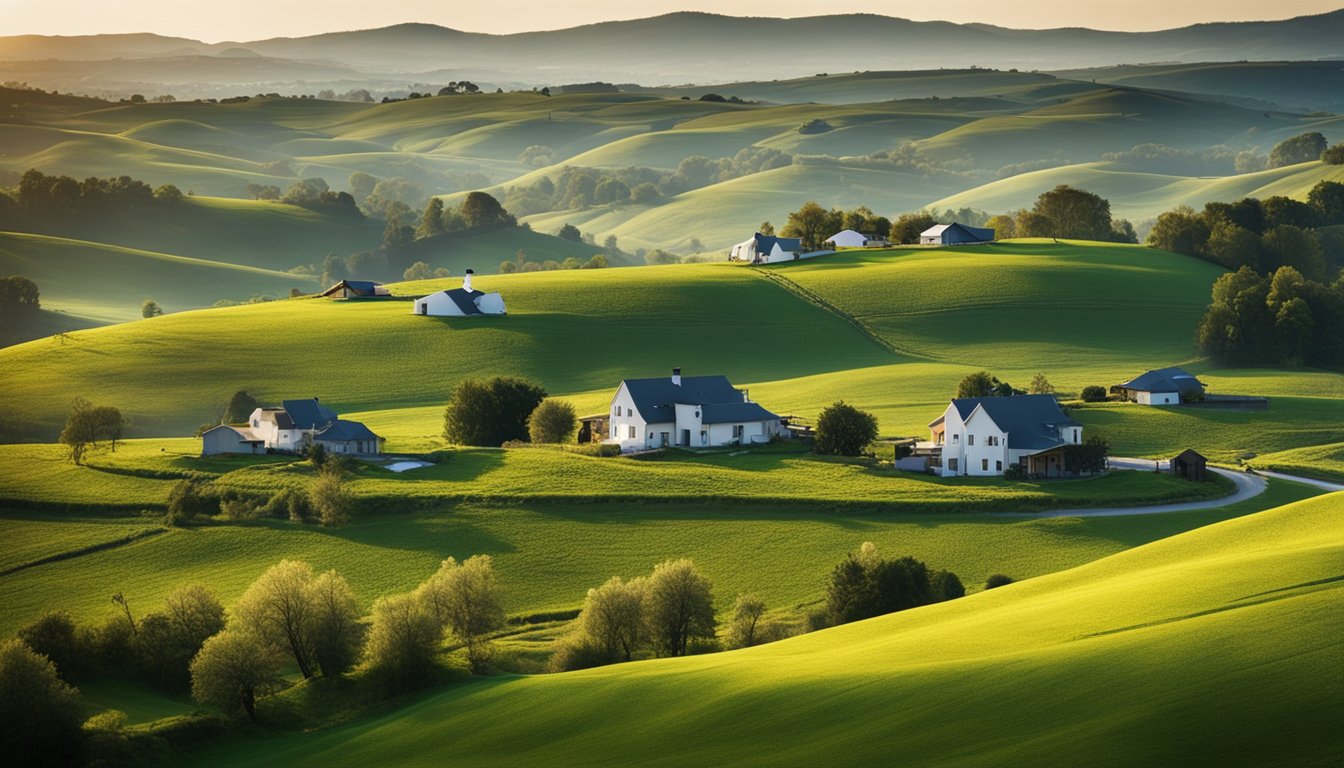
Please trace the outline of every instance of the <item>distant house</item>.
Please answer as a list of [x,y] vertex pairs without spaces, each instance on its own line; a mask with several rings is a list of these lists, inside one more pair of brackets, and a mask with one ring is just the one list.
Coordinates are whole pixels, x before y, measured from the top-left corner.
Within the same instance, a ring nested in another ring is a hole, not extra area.
[[226,454],[265,454],[264,440],[253,434],[250,428],[220,425],[202,433],[202,456]]
[[828,238],[826,244],[835,248],[886,247],[889,243],[887,239],[879,235],[863,234],[851,229],[847,229]]
[[1065,446],[1082,444],[1082,426],[1064,414],[1053,394],[953,399],[939,418],[930,423],[931,441],[915,444],[915,455],[924,458],[929,469],[940,476],[998,476],[1016,464],[1025,474],[1058,477],[1066,474],[1063,457]]
[[1172,405],[1187,401],[1202,399],[1206,386],[1193,375],[1178,367],[1169,367],[1155,370],[1150,370],[1131,380],[1111,387],[1111,393],[1119,395],[1129,401],[1151,405]]
[[757,233],[750,239],[732,247],[729,260],[749,262],[754,264],[783,262],[799,259],[804,252],[800,239],[769,236]]
[[465,273],[462,287],[438,292],[416,300],[414,304],[413,313],[418,315],[439,316],[501,315],[506,313],[505,303],[498,292],[485,293],[472,288],[473,270],[469,269]]
[[320,405],[317,398],[295,400],[285,400],[280,407],[262,407],[255,409],[249,418],[249,430],[255,438],[262,440],[266,449],[281,451],[300,451],[314,444],[322,444],[329,452],[367,455],[380,454],[380,438],[361,423],[340,419],[335,412]]
[[355,298],[377,298],[390,297],[390,292],[380,282],[353,280],[343,280],[324,291],[321,296],[332,298],[350,299]]
[[679,368],[674,368],[670,377],[623,380],[611,402],[608,442],[618,443],[624,452],[671,446],[706,447],[767,442],[777,436],[787,436],[781,418],[750,400],[745,392],[737,389],[722,375],[683,377]]
[[951,245],[974,244],[993,242],[995,238],[995,229],[971,227],[957,223],[936,225],[922,232],[919,241],[921,245]]

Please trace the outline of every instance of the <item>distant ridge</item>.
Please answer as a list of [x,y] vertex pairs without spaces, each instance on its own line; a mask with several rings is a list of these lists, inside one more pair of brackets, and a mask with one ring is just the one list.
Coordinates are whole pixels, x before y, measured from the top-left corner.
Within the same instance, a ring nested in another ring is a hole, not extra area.
[[1084,28],[1012,29],[987,24],[920,21],[869,14],[828,15],[789,19],[683,12],[632,20],[603,22],[558,30],[499,35],[466,32],[426,23],[405,23],[381,28],[212,44],[146,33],[63,37],[31,35],[0,37],[0,62],[59,59],[79,61],[217,54],[231,48],[246,48],[264,58],[335,62],[368,73],[388,74],[451,70],[490,81],[547,84],[614,79],[656,84],[785,77],[828,72],[980,66],[1000,68],[1061,69],[1145,62],[1344,59],[1344,14],[1344,10],[1277,21],[1213,22],[1154,32],[1111,32]]

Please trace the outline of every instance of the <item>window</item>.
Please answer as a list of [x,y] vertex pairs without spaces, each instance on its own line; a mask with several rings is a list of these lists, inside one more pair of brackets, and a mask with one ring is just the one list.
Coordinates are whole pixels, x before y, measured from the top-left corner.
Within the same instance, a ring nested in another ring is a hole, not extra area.
[[629,439],[636,439],[636,427],[632,424],[629,428]]
[[953,433],[952,438],[953,442],[959,442],[959,437],[961,436],[957,433]]
[[956,458],[949,458],[947,462],[948,469],[954,472],[958,471],[959,460]]
[[975,436],[972,434],[968,434],[967,445],[972,447],[975,443]]
[[988,471],[988,459],[982,459],[982,471]]
[[707,431],[701,429],[700,434],[701,445],[707,445],[708,443]]
[[996,471],[1001,472],[1003,471],[1003,464],[1001,460],[996,460]]
[[744,435],[744,425],[734,425],[733,430],[733,438],[737,440],[741,440]]
[[252,422],[252,427],[257,428],[259,427],[259,420],[257,419],[253,419]]

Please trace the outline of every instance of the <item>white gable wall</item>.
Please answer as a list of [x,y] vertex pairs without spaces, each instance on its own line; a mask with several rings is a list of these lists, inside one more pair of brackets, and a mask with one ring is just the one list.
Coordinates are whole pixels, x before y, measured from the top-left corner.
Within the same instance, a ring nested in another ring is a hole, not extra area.
[[475,302],[478,308],[485,314],[505,314],[506,312],[504,301],[500,293],[496,292],[490,292],[476,298]]
[[1136,402],[1148,405],[1172,405],[1180,403],[1180,396],[1179,392],[1152,392],[1138,391],[1134,393]]
[[462,316],[463,312],[452,299],[443,290],[418,299],[414,303],[413,314],[433,316]]

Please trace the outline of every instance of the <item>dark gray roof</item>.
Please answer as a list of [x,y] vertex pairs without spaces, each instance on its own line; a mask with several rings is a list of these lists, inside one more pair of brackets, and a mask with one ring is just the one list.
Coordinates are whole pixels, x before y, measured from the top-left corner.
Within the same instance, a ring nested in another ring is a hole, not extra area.
[[337,420],[337,414],[329,409],[322,407],[316,398],[297,400],[282,400],[283,409],[294,425],[289,428],[306,429],[318,429]]
[[465,315],[473,315],[484,314],[476,304],[475,299],[484,295],[484,292],[476,290],[468,291],[461,288],[450,289],[443,291],[458,307]]
[[1149,392],[1180,392],[1203,391],[1205,385],[1193,375],[1178,367],[1169,367],[1148,371],[1133,379],[1118,386],[1126,389]]
[[363,423],[338,419],[325,429],[317,432],[313,438],[319,441],[341,443],[359,440],[377,440],[378,436],[370,430]]
[[291,430],[295,428],[293,421],[288,414],[283,408],[263,408],[263,418],[273,420],[276,424],[278,429],[285,430]]
[[708,424],[757,422],[778,420],[779,417],[753,402],[740,402],[738,403],[718,403],[701,405],[702,423]]
[[699,405],[744,405],[744,396],[722,375],[706,376],[682,376],[680,386],[673,383],[670,377],[639,379],[628,379],[623,381],[635,404],[636,408],[647,423],[663,423],[675,421],[675,404]]
[[781,249],[786,252],[796,252],[802,250],[801,242],[800,238],[791,238],[771,236],[756,233],[755,237],[757,244],[757,253],[768,253],[772,250],[774,245],[778,243]]
[[324,291],[322,295],[330,295],[339,291],[343,288],[347,289],[358,295],[365,296],[371,296],[375,295],[375,287],[383,285],[379,282],[373,281],[351,280],[343,280]]
[[957,243],[991,241],[995,240],[995,230],[984,228],[972,227],[958,223],[951,223],[940,234],[944,243]]
[[1044,450],[1064,444],[1058,431],[1061,426],[1082,426],[1064,414],[1053,394],[1008,396],[952,399],[953,404],[964,421],[980,406],[1007,436],[1009,449],[1032,450]]

